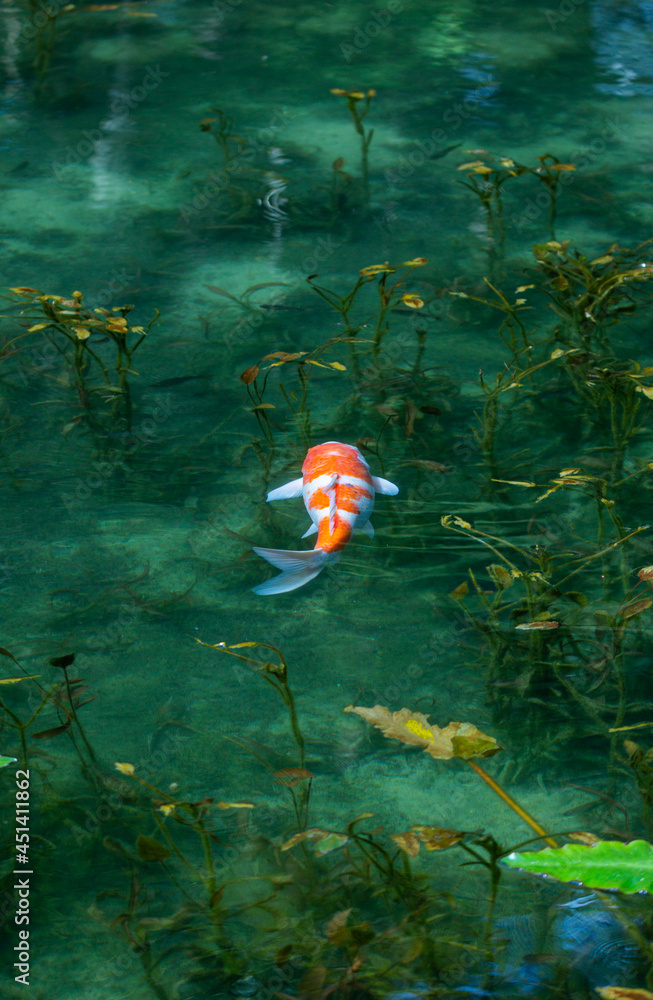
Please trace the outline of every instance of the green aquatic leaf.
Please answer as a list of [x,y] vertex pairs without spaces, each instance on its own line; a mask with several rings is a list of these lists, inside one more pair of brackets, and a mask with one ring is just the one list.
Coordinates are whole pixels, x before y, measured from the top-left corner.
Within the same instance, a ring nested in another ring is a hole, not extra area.
[[9,756],[0,755],[0,768],[6,767],[13,763],[17,762],[17,759]]
[[653,893],[653,845],[643,840],[636,840],[629,843],[617,841],[601,841],[595,845],[568,844],[561,848],[548,848],[535,852],[513,852],[503,860],[509,866],[552,877],[564,882],[578,882],[590,888],[617,890],[626,893],[644,892]]

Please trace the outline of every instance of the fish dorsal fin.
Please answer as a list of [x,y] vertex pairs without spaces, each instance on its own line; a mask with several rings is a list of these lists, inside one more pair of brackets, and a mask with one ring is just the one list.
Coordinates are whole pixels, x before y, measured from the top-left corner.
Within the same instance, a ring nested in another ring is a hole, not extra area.
[[388,495],[395,495],[399,492],[399,488],[396,485],[385,479],[380,477],[372,477],[372,485],[377,493]]
[[299,478],[269,492],[267,496],[267,501],[292,498],[302,495],[303,487],[303,478]]

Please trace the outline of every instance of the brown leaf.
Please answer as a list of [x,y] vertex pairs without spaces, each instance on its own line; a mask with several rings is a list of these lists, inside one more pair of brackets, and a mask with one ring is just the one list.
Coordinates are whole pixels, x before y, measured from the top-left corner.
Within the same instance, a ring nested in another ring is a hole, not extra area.
[[465,580],[448,595],[455,600],[460,600],[467,596],[469,588],[467,583]]
[[70,718],[65,724],[32,734],[32,739],[48,739],[59,735],[67,731],[71,724]]
[[398,847],[410,856],[414,858],[418,856],[420,848],[420,841],[414,833],[409,832],[390,835],[392,840],[398,845]]
[[433,826],[415,825],[411,828],[428,851],[444,850],[460,842],[464,838],[464,833],[460,831]]
[[415,420],[418,412],[414,403],[409,400],[405,400],[405,407],[406,413],[404,429],[404,433],[407,438],[411,437],[414,431]]
[[566,834],[569,838],[575,841],[588,846],[594,846],[602,841],[601,839],[592,833],[585,831],[573,831]]
[[259,373],[259,369],[258,365],[253,365],[247,369],[241,374],[240,378],[246,385],[250,385],[255,380]]
[[15,663],[19,666],[18,662],[12,654],[6,649],[2,647],[0,647],[0,655],[3,655],[9,658]]
[[621,618],[628,619],[651,607],[653,603],[653,599],[647,598],[642,600],[632,603],[623,608],[621,612]]
[[313,775],[308,769],[297,767],[288,767],[274,772],[273,777],[276,782],[290,788],[296,787],[302,780],[313,779]]
[[[653,580],[653,565],[649,565],[639,570],[637,574],[640,580]],[[6,654],[6,650],[0,650],[0,652],[4,652],[7,656],[12,654]]]
[[334,171],[338,171],[342,170],[345,165],[346,160],[342,157],[338,157],[332,164],[332,168]]

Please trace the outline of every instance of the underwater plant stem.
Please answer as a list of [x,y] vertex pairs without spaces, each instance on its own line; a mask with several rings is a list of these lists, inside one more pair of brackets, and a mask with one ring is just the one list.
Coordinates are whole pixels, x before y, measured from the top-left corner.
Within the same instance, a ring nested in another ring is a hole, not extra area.
[[558,846],[555,840],[549,836],[542,826],[525,810],[482,768],[477,763],[473,758],[467,758],[467,763],[490,788],[518,815],[536,832],[544,838],[549,846],[556,847]]
[[73,697],[68,676],[67,669],[63,668],[66,685],[71,712],[77,726],[78,730],[85,745],[90,758],[93,763],[97,763],[97,758],[87,738],[79,720],[73,701]]

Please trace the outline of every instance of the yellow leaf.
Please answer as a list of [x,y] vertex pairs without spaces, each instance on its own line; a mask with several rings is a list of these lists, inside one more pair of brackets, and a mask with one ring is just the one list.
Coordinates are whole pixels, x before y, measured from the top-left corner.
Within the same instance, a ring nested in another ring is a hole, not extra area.
[[130,763],[125,763],[115,762],[115,766],[117,770],[121,773],[132,777],[135,773],[134,765]]
[[550,356],[550,360],[555,360],[565,355],[567,352],[561,349],[557,349],[552,352]]
[[217,803],[217,807],[222,810],[235,809],[253,809],[255,804],[247,802],[234,802],[220,801]]
[[0,684],[5,685],[17,683],[25,680],[38,678],[41,675],[25,675],[25,676],[6,678],[0,679]]
[[407,293],[401,296],[401,300],[407,307],[415,309],[421,309],[424,305],[424,301],[417,295],[413,293]]
[[47,323],[40,323],[28,328],[28,332],[35,332],[46,328],[51,324]]
[[391,839],[406,853],[413,858],[418,856],[420,848],[420,841],[414,833],[409,832],[390,835]]
[[346,370],[346,366],[345,366],[339,362],[332,362],[328,364],[332,368],[340,371],[344,371]]
[[465,580],[448,595],[455,600],[460,600],[467,596],[469,590],[467,582]]
[[527,487],[534,487],[538,484],[528,481],[513,481],[496,479],[492,479],[492,481],[512,485]]

